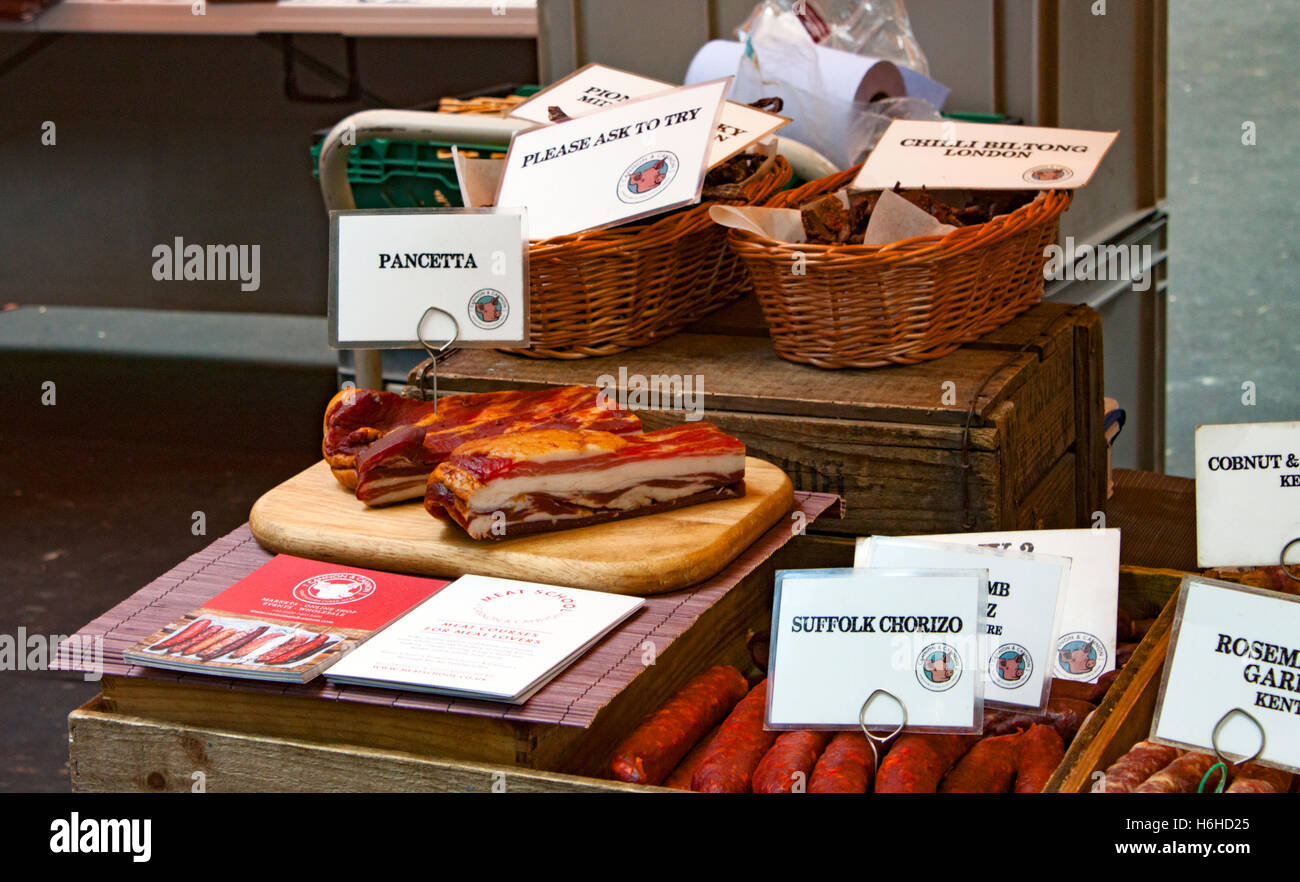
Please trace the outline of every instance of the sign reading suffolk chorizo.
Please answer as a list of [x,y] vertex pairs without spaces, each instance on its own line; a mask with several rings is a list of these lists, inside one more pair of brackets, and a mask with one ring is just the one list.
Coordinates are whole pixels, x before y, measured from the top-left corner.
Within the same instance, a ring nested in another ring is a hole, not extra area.
[[[769,667],[767,726],[773,729],[858,728],[861,713],[868,727],[890,731],[905,723],[906,731],[979,732],[982,724],[984,685],[979,656],[984,601],[988,583],[986,570],[819,569],[777,573]],[[863,706],[876,691],[887,695]]]
[[894,187],[946,189],[950,188],[1015,190],[1076,189],[1087,184],[1119,133],[940,121],[894,120],[868,156],[851,186],[858,189],[889,189]]
[[[1199,567],[1278,565],[1284,548],[1294,539],[1300,538],[1300,421],[1227,425],[1205,425],[1197,427],[1195,438],[1196,473],[1197,552]],[[1300,562],[1300,542],[1296,542],[1286,560]]]
[[527,208],[530,238],[543,239],[585,231],[656,214],[696,202],[700,196],[714,132],[730,82],[729,78],[670,90],[649,97],[632,99],[587,115],[521,131],[513,136],[494,202],[498,206]]
[[1183,579],[1151,733],[1151,740],[1193,749],[1212,751],[1216,726],[1219,750],[1235,762],[1252,756],[1260,749],[1259,762],[1300,772],[1300,597],[1262,589],[1188,576]]

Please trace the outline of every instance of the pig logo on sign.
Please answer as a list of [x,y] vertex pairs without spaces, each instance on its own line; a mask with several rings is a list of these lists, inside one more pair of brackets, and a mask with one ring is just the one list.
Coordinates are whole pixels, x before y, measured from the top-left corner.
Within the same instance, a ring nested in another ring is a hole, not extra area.
[[656,151],[639,158],[626,168],[620,177],[617,194],[621,201],[632,204],[648,200],[658,195],[675,176],[680,164],[676,155],[669,151]]
[[990,669],[994,682],[1004,688],[1017,688],[1025,683],[1033,666],[1031,657],[1026,648],[1018,644],[1009,644],[1001,645],[993,654]]
[[956,684],[961,674],[961,661],[956,649],[946,644],[932,644],[923,649],[917,660],[917,678],[921,685],[931,691],[944,691]]
[[1082,632],[1074,632],[1062,636],[1058,642],[1058,658],[1056,676],[1074,680],[1087,681],[1095,679],[1105,670],[1106,650],[1105,645],[1093,635]]
[[508,304],[501,292],[494,289],[486,288],[475,292],[470,299],[469,317],[477,327],[487,330],[495,329],[504,323],[508,310]]

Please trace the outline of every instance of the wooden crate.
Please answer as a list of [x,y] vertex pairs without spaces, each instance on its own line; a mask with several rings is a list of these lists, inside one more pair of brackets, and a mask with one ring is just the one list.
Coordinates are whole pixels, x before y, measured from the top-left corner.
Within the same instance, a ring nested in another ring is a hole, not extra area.
[[[477,747],[468,755],[441,721],[430,727],[429,712],[363,705],[324,709],[323,702],[297,698],[297,706],[285,696],[249,694],[156,681],[136,684],[125,702],[102,695],[69,715],[70,755],[74,791],[190,791],[198,771],[210,791],[384,791],[483,792],[504,787],[508,792],[653,792],[662,790],[598,778],[612,745],[670,694],[682,680],[715,663],[745,664],[742,639],[719,640],[715,652],[696,653],[671,664],[675,667],[604,723],[608,737],[582,741],[588,755],[576,775],[558,752],[517,732],[489,759]],[[1176,590],[1183,573],[1124,566],[1121,571],[1120,605],[1134,618],[1151,618]],[[769,562],[772,569],[849,566],[853,562],[853,541],[845,537],[809,535],[780,549]],[[1080,733],[1048,792],[1069,789],[1062,784],[1079,764],[1077,757],[1099,741],[1095,730],[1153,650],[1148,645],[1169,622],[1161,618],[1088,726]],[[502,734],[464,721],[460,739],[500,739]],[[733,621],[728,632],[744,636],[750,629]],[[766,627],[767,615],[754,617],[752,627]],[[116,688],[106,677],[106,694]]]
[[[1100,319],[1087,307],[1042,303],[1000,329],[946,357],[925,364],[869,370],[826,371],[777,359],[750,305],[743,303],[659,344],[606,358],[565,361],[528,359],[489,350],[460,350],[439,367],[439,391],[477,391],[598,383],[601,377],[701,376],[706,419],[745,441],[751,454],[781,466],[799,489],[839,494],[847,503],[847,517],[838,521],[825,520],[814,529],[848,535],[929,533],[1087,526],[1106,503],[1106,451],[1101,426],[1103,411]],[[681,410],[639,411],[648,427],[679,423]]]
[[[1144,602],[1148,605],[1162,599],[1162,611],[1102,703],[1080,731],[1047,787],[1049,792],[1090,793],[1098,776],[1136,744],[1150,736],[1182,579],[1189,573],[1171,570],[1150,570],[1137,573],[1137,586],[1146,597]],[[1218,574],[1213,577],[1229,581],[1246,581],[1249,577]]]

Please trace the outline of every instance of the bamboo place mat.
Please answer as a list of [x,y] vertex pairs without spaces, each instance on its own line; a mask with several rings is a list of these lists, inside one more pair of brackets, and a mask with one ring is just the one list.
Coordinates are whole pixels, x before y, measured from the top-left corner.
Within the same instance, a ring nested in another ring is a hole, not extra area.
[[1116,469],[1114,473],[1115,491],[1107,505],[1107,526],[1121,528],[1121,563],[1127,565],[1197,572],[1195,504],[1195,480],[1135,470]]
[[[641,659],[644,643],[651,641],[659,654],[714,604],[790,540],[793,534],[790,523],[783,519],[715,576],[691,589],[646,598],[644,607],[541,689],[523,705],[443,697],[426,693],[330,684],[322,676],[306,684],[286,684],[170,671],[129,664],[122,659],[124,650],[211,599],[274,557],[257,543],[246,524],[209,545],[78,631],[73,646],[101,637],[104,675],[165,679],[233,690],[262,691],[361,703],[493,717],[519,721],[587,727],[600,709],[644,669]],[[841,500],[832,494],[795,491],[795,505],[809,524]],[[60,645],[60,668],[84,671],[75,654]]]

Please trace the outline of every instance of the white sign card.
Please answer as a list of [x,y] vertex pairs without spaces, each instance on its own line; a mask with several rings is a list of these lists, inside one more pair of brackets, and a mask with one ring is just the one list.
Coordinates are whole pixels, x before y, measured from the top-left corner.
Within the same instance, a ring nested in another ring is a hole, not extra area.
[[[1202,425],[1195,430],[1196,481],[1197,557],[1199,567],[1278,565],[1285,545],[1300,537],[1300,421],[1227,425]],[[1292,547],[1288,560],[1300,560],[1300,548]]]
[[417,328],[429,307],[437,307],[455,319],[433,312],[423,321],[420,332],[434,346],[453,339],[458,347],[528,344],[528,233],[525,212],[518,209],[376,209],[330,212],[329,343],[334,348],[406,348],[420,345]]
[[898,185],[904,188],[1029,190],[1074,189],[1086,185],[1119,133],[941,121],[894,120],[868,156],[851,186],[858,189],[890,189]]
[[729,80],[720,80],[629,101],[579,118],[517,132],[512,140],[494,205],[527,207],[530,237],[540,239],[597,229],[698,202],[706,170],[705,162]]
[[1300,772],[1300,597],[1190,576],[1183,579],[1150,739],[1191,749],[1212,751],[1214,728],[1235,708],[1257,721],[1258,727],[1243,713],[1232,714],[1221,726],[1217,744],[1226,757],[1239,761],[1254,755],[1264,737],[1261,763]]
[[865,701],[880,689],[898,701],[882,696],[867,706],[865,720],[870,728],[894,731],[906,717],[906,732],[978,732],[982,730],[984,681],[978,670],[978,641],[988,574],[982,570],[827,569],[777,572],[768,678],[767,726],[772,729],[857,729]]
[[[943,534],[914,537],[929,541],[986,547],[1069,558],[1071,562],[1056,643],[1056,655],[1052,670],[1054,677],[1094,683],[1105,673],[1115,668],[1120,552],[1120,530],[1111,528]],[[859,555],[867,540],[858,539]]]
[[[577,118],[637,98],[658,94],[674,88],[673,84],[595,63],[589,63],[534,95],[510,111],[510,116],[539,123],[553,123],[558,118]],[[787,118],[743,104],[727,101],[722,109],[707,162],[710,169],[790,122]]]
[[892,568],[987,569],[989,576],[978,660],[985,682],[985,704],[1007,708],[1040,710],[1047,704],[1056,657],[1055,641],[1070,567],[1069,558],[941,543],[911,538],[874,537],[865,541],[855,560],[855,567]]

